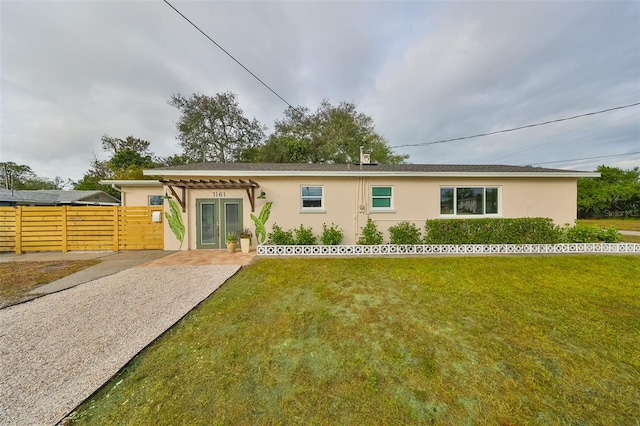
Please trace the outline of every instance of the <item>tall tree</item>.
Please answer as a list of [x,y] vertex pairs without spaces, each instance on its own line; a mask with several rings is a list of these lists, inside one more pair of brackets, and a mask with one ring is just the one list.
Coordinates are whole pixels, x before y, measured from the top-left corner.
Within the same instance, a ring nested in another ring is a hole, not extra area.
[[57,176],[53,180],[39,176],[27,165],[20,165],[13,162],[0,163],[0,189],[33,190],[43,189],[50,190],[63,189],[70,184],[69,180],[65,180]]
[[130,136],[124,139],[116,138],[104,134],[101,139],[102,147],[109,157],[107,160],[99,160],[95,154],[91,162],[90,169],[86,172],[81,180],[76,183],[75,189],[82,190],[101,190],[119,198],[120,194],[110,186],[100,185],[99,180],[118,179],[148,179],[152,178],[143,175],[143,169],[152,168],[158,164],[149,148],[151,142]]
[[364,147],[364,151],[371,154],[372,160],[381,163],[392,164],[403,163],[409,156],[394,154],[383,136],[376,132],[372,118],[358,111],[354,103],[342,102],[336,107],[325,99],[314,113],[305,107],[289,107],[284,113],[285,117],[275,122],[275,130],[266,143],[255,156],[257,161],[274,162],[308,162],[351,163],[360,161],[360,146]]
[[254,148],[263,142],[266,128],[254,118],[250,119],[245,117],[235,94],[228,92],[218,94],[214,97],[204,95],[194,94],[190,97],[186,97],[180,93],[172,95],[169,104],[179,109],[181,115],[177,123],[178,139],[184,154],[195,162],[205,162],[209,161],[222,163],[240,161],[243,157],[243,152]]
[[578,212],[581,217],[599,216],[609,214],[631,215],[635,216],[640,215],[640,168],[636,167],[628,170],[615,167],[610,167],[602,165],[596,169],[601,173],[601,178],[578,178]]

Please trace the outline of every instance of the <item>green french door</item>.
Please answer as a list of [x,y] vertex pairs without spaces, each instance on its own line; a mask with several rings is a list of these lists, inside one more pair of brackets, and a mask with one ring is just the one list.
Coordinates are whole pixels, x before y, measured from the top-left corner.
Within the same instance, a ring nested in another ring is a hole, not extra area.
[[226,235],[231,232],[238,234],[242,227],[242,199],[196,199],[196,230],[197,234],[196,245],[197,249],[217,249],[226,248]]

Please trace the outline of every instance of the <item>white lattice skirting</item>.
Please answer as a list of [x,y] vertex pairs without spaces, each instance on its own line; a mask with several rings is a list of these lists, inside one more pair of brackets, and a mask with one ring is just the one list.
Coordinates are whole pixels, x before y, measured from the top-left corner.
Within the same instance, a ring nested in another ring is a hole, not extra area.
[[297,245],[259,245],[256,252],[260,256],[356,256],[379,255],[391,255],[474,254],[495,254],[530,253],[535,254],[570,253],[623,253],[640,254],[640,244],[634,243],[570,243],[566,244],[501,244],[477,245],[473,244],[465,245],[394,245],[390,244],[380,245],[311,245],[307,246]]

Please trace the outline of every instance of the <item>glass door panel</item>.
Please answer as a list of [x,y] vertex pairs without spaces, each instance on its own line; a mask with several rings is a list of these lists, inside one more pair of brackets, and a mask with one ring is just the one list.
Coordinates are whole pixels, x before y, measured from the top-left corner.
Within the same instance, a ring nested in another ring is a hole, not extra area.
[[238,202],[224,202],[224,215],[225,235],[232,232],[239,238],[239,232],[241,229],[240,206]]
[[196,204],[197,206],[197,248],[219,248],[218,229],[218,203],[214,200],[198,200]]

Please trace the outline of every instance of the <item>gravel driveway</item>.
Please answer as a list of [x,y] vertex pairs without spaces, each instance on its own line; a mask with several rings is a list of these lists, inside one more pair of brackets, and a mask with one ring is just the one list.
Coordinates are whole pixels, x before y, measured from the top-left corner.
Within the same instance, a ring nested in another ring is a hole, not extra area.
[[239,269],[240,265],[208,265],[204,266],[158,266],[136,267],[22,304],[0,310],[0,425],[54,425],[102,385],[140,351],[213,292]]

